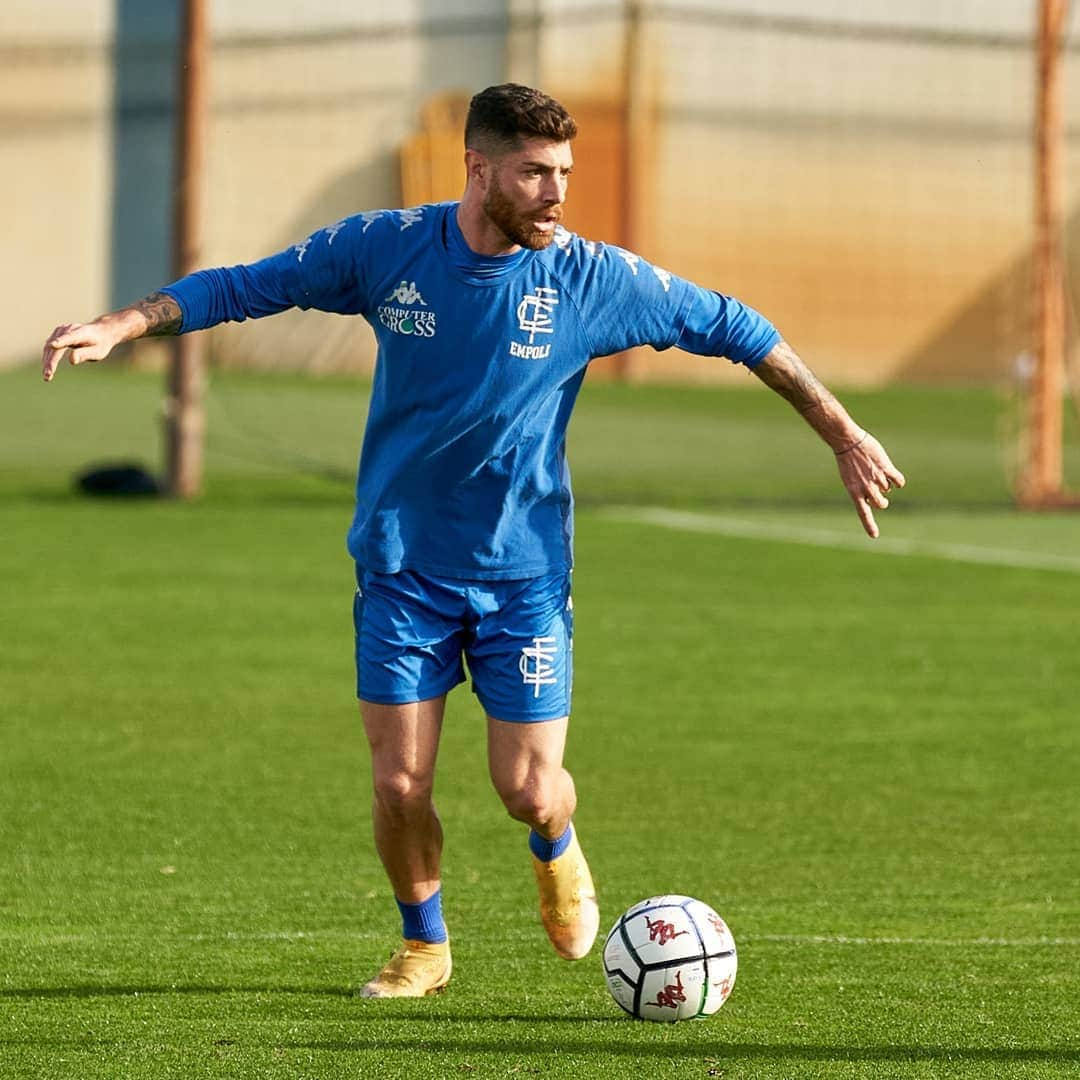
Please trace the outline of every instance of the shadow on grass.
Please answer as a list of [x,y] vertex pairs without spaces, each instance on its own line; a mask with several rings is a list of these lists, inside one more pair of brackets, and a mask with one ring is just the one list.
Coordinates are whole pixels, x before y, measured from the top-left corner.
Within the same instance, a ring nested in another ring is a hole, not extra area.
[[[607,1054],[612,1056],[699,1059],[706,1057],[736,1060],[784,1060],[863,1062],[978,1061],[998,1063],[1034,1062],[1055,1063],[1080,1062],[1080,1050],[1064,1048],[1012,1048],[941,1046],[845,1046],[745,1043],[697,1040],[680,1047],[667,1039],[657,1044],[625,1039],[572,1039],[561,1033],[556,1040],[527,1039],[516,1034],[505,1039],[424,1039],[421,1044],[416,1038],[388,1039],[383,1035],[369,1039],[317,1040],[277,1043],[277,1049],[350,1053],[394,1049],[428,1053],[511,1054]],[[573,1018],[524,1017],[478,1017],[471,1021],[513,1019],[536,1024]],[[603,1022],[623,1026],[633,1021],[617,1018]],[[657,1025],[659,1031],[669,1030],[666,1025]]]
[[[553,1041],[525,1040],[516,1037],[503,1040],[460,1039],[389,1042],[383,1039],[336,1041],[274,1042],[273,1050],[342,1053],[378,1053],[399,1050],[426,1056],[434,1054],[485,1054],[541,1057],[558,1053],[561,1060],[572,1054],[635,1058],[660,1058],[665,1060],[766,1061],[805,1061],[857,1063],[984,1062],[992,1066],[1019,1063],[1063,1064],[1080,1061],[1080,1051],[1033,1048],[984,1048],[929,1046],[850,1047],[815,1045],[706,1042],[680,1047],[666,1041],[655,1044],[610,1040]],[[67,1049],[106,1048],[129,1044],[127,1040],[60,1038],[0,1038],[0,1046],[37,1046]],[[248,1039],[220,1039],[215,1046],[252,1046]]]
[[[959,1061],[995,1063],[1080,1063],[1080,1047],[971,1047],[948,1045],[880,1045],[858,1046],[737,1042],[696,1038],[682,1046],[672,1041],[668,1025],[650,1025],[615,1016],[471,1012],[449,1013],[432,1002],[402,1001],[363,1007],[349,1022],[377,1024],[380,1030],[369,1037],[274,1042],[274,1049],[363,1054],[397,1049],[428,1054],[528,1054],[541,1056],[551,1053],[607,1054],[616,1057],[653,1057],[693,1059],[834,1061],[856,1063]],[[187,995],[302,995],[316,997],[353,998],[357,991],[340,987],[225,986],[209,985],[150,986],[119,985],[111,986],[79,985],[66,987],[0,988],[0,999],[55,999]],[[451,1028],[458,1024],[469,1025],[469,1033],[459,1037],[418,1038],[415,1031],[388,1034],[385,1028],[419,1023]],[[10,1038],[0,1037],[0,1045],[40,1045],[72,1047],[109,1044],[109,1040]],[[515,1025],[504,1037],[475,1038],[472,1033],[475,1024]],[[574,1037],[563,1025],[618,1032],[618,1038]],[[543,1031],[544,1024],[561,1028],[548,1038],[522,1037],[521,1024]],[[653,1032],[666,1035],[660,1042],[643,1041]],[[686,1027],[700,1034],[700,1025]],[[643,1037],[627,1037],[631,1032]]]
[[[416,1038],[388,1039],[383,1036],[361,1039],[289,1041],[272,1043],[275,1051],[366,1054],[396,1051],[426,1055],[486,1054],[543,1057],[550,1054],[587,1056],[600,1054],[618,1058],[661,1058],[665,1060],[792,1061],[865,1063],[982,1062],[992,1065],[1026,1063],[1063,1064],[1080,1062],[1080,1050],[1047,1048],[888,1045],[874,1046],[836,1046],[789,1043],[772,1044],[716,1041],[697,1041],[680,1046],[667,1039],[660,1042],[621,1039],[567,1039],[563,1033],[548,1040],[522,1038],[516,1033],[503,1039],[440,1039]],[[72,1049],[116,1046],[127,1040],[91,1038],[0,1038],[0,1046],[43,1046]],[[508,1020],[535,1023],[581,1020],[569,1017],[479,1017],[468,1022],[473,1023],[480,1019],[492,1022]],[[215,1045],[254,1046],[258,1039],[218,1039]],[[632,1021],[616,1018],[601,1023],[623,1025]],[[656,1031],[669,1031],[667,1025],[660,1025]]]

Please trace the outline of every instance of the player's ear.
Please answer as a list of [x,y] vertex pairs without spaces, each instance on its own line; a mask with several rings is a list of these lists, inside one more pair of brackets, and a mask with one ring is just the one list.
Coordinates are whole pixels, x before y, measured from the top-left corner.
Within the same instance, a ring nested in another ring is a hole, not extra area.
[[479,151],[468,147],[465,152],[465,161],[467,180],[479,186],[482,190],[486,188],[491,165],[489,159]]

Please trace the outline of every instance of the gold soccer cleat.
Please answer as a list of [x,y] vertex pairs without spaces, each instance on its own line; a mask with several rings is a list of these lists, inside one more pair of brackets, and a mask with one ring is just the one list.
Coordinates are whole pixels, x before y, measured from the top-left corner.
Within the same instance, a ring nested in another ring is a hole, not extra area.
[[440,992],[449,983],[452,967],[449,941],[436,944],[406,939],[379,973],[361,989],[361,996],[365,998],[420,997]]
[[533,866],[538,884],[542,922],[554,948],[564,959],[575,960],[583,958],[591,949],[599,928],[599,910],[595,890],[589,868],[579,844],[575,830],[569,845],[562,855],[546,864],[533,856]]

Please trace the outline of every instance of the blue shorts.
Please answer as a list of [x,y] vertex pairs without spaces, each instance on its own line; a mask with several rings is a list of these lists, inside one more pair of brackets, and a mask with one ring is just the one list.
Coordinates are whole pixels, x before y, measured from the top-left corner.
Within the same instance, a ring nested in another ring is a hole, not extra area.
[[465,681],[464,656],[478,698],[488,715],[503,721],[536,722],[569,716],[572,684],[572,605],[568,572],[511,581],[454,580],[405,571],[394,574],[371,573],[358,567],[354,611],[358,698],[378,704],[402,704],[438,697]]

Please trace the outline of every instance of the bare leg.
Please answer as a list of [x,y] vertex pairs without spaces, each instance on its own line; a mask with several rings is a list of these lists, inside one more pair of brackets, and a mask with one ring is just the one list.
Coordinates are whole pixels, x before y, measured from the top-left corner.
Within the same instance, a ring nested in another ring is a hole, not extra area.
[[565,832],[576,806],[576,793],[571,775],[562,765],[569,718],[537,723],[511,723],[488,717],[488,739],[489,769],[493,784],[511,816],[527,824],[546,839],[555,839]]
[[440,862],[443,832],[432,799],[434,773],[446,695],[424,701],[401,705],[383,705],[361,701],[360,708],[371,751],[374,789],[373,816],[375,845],[398,901],[416,904],[430,897],[440,887]]
[[[577,804],[573,780],[562,764],[568,719],[528,724],[504,722],[488,717],[489,766],[493,783],[511,816],[531,826],[541,836],[551,841],[560,838],[567,830]],[[577,960],[589,953],[599,928],[599,912],[593,881],[575,831],[563,853],[548,861],[531,856],[539,892],[541,920],[555,950],[566,959]]]

